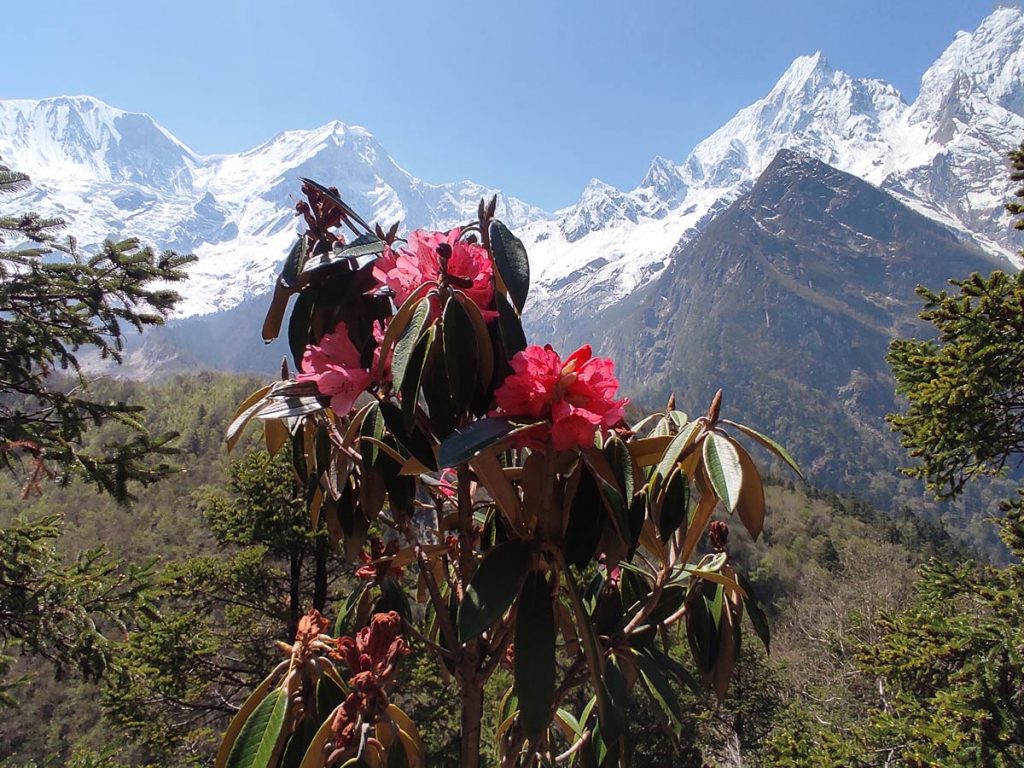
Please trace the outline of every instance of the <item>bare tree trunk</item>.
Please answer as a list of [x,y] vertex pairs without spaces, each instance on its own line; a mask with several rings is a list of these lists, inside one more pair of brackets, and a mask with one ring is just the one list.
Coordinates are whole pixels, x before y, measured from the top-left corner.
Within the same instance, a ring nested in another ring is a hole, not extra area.
[[315,568],[314,579],[313,608],[324,614],[326,608],[328,585],[328,579],[327,566],[329,554],[329,545],[327,541],[321,539],[315,546]]
[[288,633],[293,640],[296,634],[301,614],[301,583],[302,555],[301,551],[296,549],[291,553],[289,575],[289,622]]
[[469,647],[466,648],[467,654],[464,660],[464,669],[473,669],[474,674],[468,679],[460,675],[461,696],[460,749],[460,768],[480,768],[480,746],[483,699],[483,690],[476,680],[475,669],[478,663],[477,659],[478,653],[477,649],[478,641],[474,641],[468,646],[474,646],[471,653]]

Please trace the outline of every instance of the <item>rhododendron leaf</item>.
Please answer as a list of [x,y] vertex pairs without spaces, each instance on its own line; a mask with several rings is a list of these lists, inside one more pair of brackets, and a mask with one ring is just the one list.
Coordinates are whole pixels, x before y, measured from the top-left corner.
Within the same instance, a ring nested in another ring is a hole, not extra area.
[[329,717],[321,723],[309,745],[301,763],[299,768],[321,768],[324,764],[324,756],[326,745],[332,735],[333,727],[333,717]]
[[297,289],[298,277],[309,246],[307,235],[301,235],[293,245],[286,258],[279,276],[279,283],[284,287],[290,290]]
[[[362,420],[360,428],[360,437],[369,437],[379,440],[384,436],[385,422],[378,403],[373,403],[367,410]],[[363,459],[364,468],[368,468],[375,463],[380,449],[372,443],[360,441],[361,447],[360,451]]]
[[689,481],[684,473],[677,469],[669,476],[662,494],[661,512],[659,522],[659,533],[663,543],[667,541],[686,520],[689,507]]
[[352,259],[378,254],[384,251],[385,243],[374,234],[362,234],[350,243],[339,248],[335,246],[331,251],[309,258],[302,267],[299,279],[304,282],[308,282],[312,274],[333,265],[337,265]]
[[288,397],[273,401],[259,411],[256,415],[259,420],[292,418],[311,414],[323,410],[324,404],[316,397],[307,396],[305,397]]
[[724,436],[715,432],[710,432],[703,444],[704,465],[715,493],[727,509],[731,512],[736,508],[742,482],[742,469],[739,456],[733,444]]
[[694,422],[678,432],[665,450],[664,454],[657,466],[655,474],[661,479],[667,478],[683,452],[690,447],[696,438],[700,429],[699,423]]
[[721,422],[739,430],[749,437],[760,443],[784,461],[803,479],[802,473],[796,461],[786,449],[774,440],[749,427],[723,418]]
[[271,391],[271,386],[266,386],[257,390],[248,396],[244,402],[240,405],[226,431],[226,441],[228,453],[232,450],[240,438],[247,424],[266,403],[267,394]]
[[583,468],[580,473],[579,481],[575,496],[572,501],[565,535],[566,557],[567,563],[573,565],[582,572],[591,561],[603,531],[606,516],[597,482],[588,468]]
[[306,717],[301,720],[288,740],[278,768],[300,768],[303,759],[320,725],[320,721],[311,717]]
[[533,555],[530,545],[522,540],[514,539],[495,546],[485,555],[467,588],[458,612],[458,630],[460,642],[466,642],[475,638],[494,625],[515,600],[530,568]]
[[430,309],[430,299],[423,299],[416,305],[408,324],[399,337],[396,344],[392,360],[392,373],[395,387],[401,390],[403,386],[411,357],[429,321]]
[[508,292],[509,297],[519,313],[521,314],[528,294],[530,279],[529,261],[526,250],[521,241],[499,220],[492,220],[489,226],[489,237],[495,264]]
[[675,691],[658,666],[653,660],[633,648],[633,658],[640,670],[642,679],[650,697],[655,702],[665,715],[669,722],[672,735],[678,739],[682,731],[682,712],[678,698]]
[[310,327],[312,315],[318,295],[317,290],[308,290],[299,294],[294,305],[289,319],[288,330],[288,341],[293,360],[297,371],[302,371],[302,361],[307,345],[311,342],[310,335]]
[[461,414],[467,410],[474,391],[477,373],[477,348],[475,334],[472,323],[461,303],[454,296],[449,298],[444,308],[442,321],[443,337],[443,356],[446,371],[456,412]]
[[346,634],[350,634],[349,618],[358,603],[363,591],[367,588],[368,582],[360,581],[353,589],[346,598],[339,611],[335,622],[334,631],[335,637],[340,637]]
[[288,668],[288,661],[280,663],[260,684],[248,697],[236,713],[230,722],[219,747],[214,764],[215,768],[223,768],[242,728],[252,713],[265,698],[273,687],[274,681]]
[[765,512],[765,496],[761,477],[751,457],[741,445],[731,439],[726,438],[735,450],[738,456],[741,470],[741,482],[736,507],[736,512],[753,539],[757,540],[763,528]]
[[436,471],[437,467],[434,452],[429,439],[417,425],[407,429],[403,419],[402,410],[391,402],[386,401],[380,403],[380,410],[388,429],[396,439],[418,462],[421,467],[416,473],[431,471]]
[[701,495],[699,501],[689,518],[683,544],[680,553],[679,562],[686,563],[702,537],[718,500],[708,485],[703,472],[699,472],[694,482]]
[[744,606],[756,633],[764,645],[766,652],[770,652],[770,627],[765,614],[758,602],[753,590],[753,586],[744,574],[736,573],[738,583],[747,595],[743,599]]
[[438,465],[443,468],[453,467],[465,463],[482,450],[498,443],[517,431],[529,426],[514,423],[504,417],[491,417],[478,420],[454,432],[441,443],[438,455]]
[[392,610],[397,613],[408,623],[412,621],[411,609],[408,598],[398,581],[389,576],[382,580],[379,586],[380,590],[380,597],[374,605],[373,613],[387,613]]
[[592,447],[583,449],[581,453],[585,462],[592,472],[597,481],[601,496],[605,502],[609,517],[619,537],[628,549],[631,534],[629,520],[629,510],[621,488],[611,467],[600,450]]
[[506,359],[511,359],[514,355],[527,347],[527,342],[520,318],[508,300],[499,292],[495,292],[494,297],[498,313],[498,325],[499,333],[504,349]]
[[493,378],[494,366],[494,352],[490,334],[485,320],[476,304],[465,294],[460,291],[454,291],[453,294],[460,302],[472,324],[475,337],[478,378],[482,386],[481,391],[487,393],[483,406],[484,410],[489,404],[490,395],[488,390]]
[[551,589],[545,574],[538,571],[531,571],[523,585],[517,609],[514,642],[514,674],[516,695],[519,701],[522,728],[530,739],[535,739],[544,732],[551,718],[554,699],[556,664],[555,659],[555,646],[556,636]]
[[633,499],[634,492],[634,464],[629,450],[624,442],[618,436],[613,436],[605,444],[603,452],[618,481],[627,502]]
[[626,681],[617,659],[614,654],[607,657],[602,676],[609,704],[603,712],[600,721],[602,733],[606,741],[617,741],[625,730],[628,689]]
[[[407,430],[411,429],[415,421],[416,410],[423,373],[428,353],[434,341],[437,332],[436,326],[430,328],[418,341],[410,354],[406,363],[401,386],[403,424]],[[403,344],[400,339],[399,348]]]
[[289,697],[283,689],[277,687],[263,699],[245,722],[227,758],[226,768],[269,768],[279,749],[279,745],[282,740],[289,702]]
[[388,359],[389,355],[401,333],[405,331],[421,299],[431,288],[431,284],[424,284],[412,292],[406,300],[398,309],[392,318],[386,329],[380,344],[380,369],[376,374],[383,375],[384,362]]

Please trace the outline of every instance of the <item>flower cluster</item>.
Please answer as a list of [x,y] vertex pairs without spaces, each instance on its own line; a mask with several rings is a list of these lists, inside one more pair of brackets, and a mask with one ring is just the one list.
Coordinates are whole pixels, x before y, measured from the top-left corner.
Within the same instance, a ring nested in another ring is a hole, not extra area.
[[374,614],[369,625],[360,630],[355,638],[343,637],[338,639],[334,657],[345,662],[352,674],[350,682],[351,691],[341,706],[337,709],[331,726],[332,740],[336,752],[345,752],[357,744],[360,721],[371,721],[388,707],[388,702],[385,688],[395,677],[399,658],[411,652],[401,636],[402,620],[396,612]]
[[396,305],[401,305],[419,288],[426,284],[438,284],[443,279],[462,291],[474,302],[486,319],[492,319],[498,315],[492,308],[494,284],[493,266],[487,250],[483,247],[460,238],[461,230],[457,228],[447,233],[418,230],[409,235],[406,248],[394,251],[388,247],[373,267],[373,276],[392,291]]
[[593,357],[590,345],[583,345],[564,361],[548,344],[544,347],[530,346],[515,355],[510,363],[513,371],[495,392],[495,400],[501,415],[549,421],[519,435],[520,444],[536,448],[543,448],[549,442],[556,451],[592,445],[597,429],[610,429],[622,420],[628,399],[614,400],[619,385],[611,359]]
[[370,373],[361,366],[361,356],[352,341],[345,323],[339,323],[333,332],[324,335],[318,344],[307,346],[302,359],[302,371],[297,377],[297,381],[314,381],[320,394],[331,397],[331,408],[338,415],[345,415],[351,410],[356,399],[369,385],[372,378]]
[[361,580],[379,583],[389,576],[399,579],[403,573],[403,568],[394,565],[393,560],[399,551],[399,543],[396,538],[385,545],[379,537],[371,537],[370,542],[370,552],[360,551],[358,556],[362,564],[357,570],[355,576]]
[[[480,310],[482,316],[489,321],[498,316],[493,308],[494,269],[486,248],[461,238],[461,230],[454,229],[447,233],[418,230],[409,235],[407,247],[394,251],[389,245],[373,264],[374,291],[384,287],[390,290],[395,305],[400,306],[415,292],[426,286],[439,286],[444,283],[463,292]],[[384,382],[390,379],[391,349],[382,364],[381,348],[388,322],[379,319],[372,326],[373,355],[370,370],[363,367],[363,358],[353,341],[349,325],[342,321],[316,344],[311,344],[305,349],[298,381],[315,381],[319,394],[331,397],[331,408],[340,417],[350,412],[358,395],[369,387],[377,374]],[[432,299],[433,316],[438,316],[440,308],[437,299]]]

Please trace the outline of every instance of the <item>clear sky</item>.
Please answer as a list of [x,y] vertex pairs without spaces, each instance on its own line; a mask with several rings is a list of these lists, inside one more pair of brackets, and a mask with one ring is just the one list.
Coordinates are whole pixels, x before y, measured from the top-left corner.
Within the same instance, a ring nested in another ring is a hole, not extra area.
[[126,110],[147,112],[187,144],[202,153],[235,152],[252,147],[284,129],[313,127],[334,119],[368,127],[403,167],[432,183],[470,178],[550,209],[571,203],[594,175],[623,189],[636,185],[657,153],[679,162],[694,145],[742,107],[766,93],[795,56],[821,50],[832,65],[855,76],[885,78],[912,100],[923,72],[961,29],[973,29],[996,5],[984,0],[791,0],[679,1],[533,0],[407,0],[272,2],[268,0],[51,0],[47,2],[0,1],[5,63],[0,69],[0,98],[35,98],[64,94],[90,94]]

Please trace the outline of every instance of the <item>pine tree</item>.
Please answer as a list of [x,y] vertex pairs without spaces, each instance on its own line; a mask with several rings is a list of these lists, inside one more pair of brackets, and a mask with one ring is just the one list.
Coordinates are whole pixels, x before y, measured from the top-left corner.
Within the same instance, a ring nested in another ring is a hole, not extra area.
[[[80,359],[83,350],[120,363],[129,327],[138,331],[162,323],[178,296],[163,285],[185,278],[184,265],[195,258],[167,252],[159,256],[136,240],[104,243],[95,255],[81,254],[73,238],[60,236],[63,221],[30,214],[0,215],[0,462],[14,471],[24,471],[26,493],[32,491],[45,476],[58,475],[66,482],[78,472],[122,502],[130,497],[130,482],[149,483],[171,470],[165,460],[171,435],[150,436],[138,419],[141,408],[129,404],[101,402],[90,398]],[[115,420],[127,426],[131,435],[122,441],[90,450],[84,445],[88,427]],[[28,177],[0,165],[0,195],[19,192],[28,185]]]
[[[81,254],[73,238],[61,236],[63,221],[31,214],[0,214],[0,464],[20,477],[25,495],[39,489],[46,479],[83,477],[120,502],[130,500],[132,483],[148,484],[171,471],[166,456],[174,451],[171,434],[151,436],[139,419],[141,407],[121,402],[112,403],[90,398],[79,356],[86,350],[119,362],[126,342],[125,328],[142,329],[160,323],[173,307],[178,295],[161,284],[183,280],[183,266],[194,258],[167,252],[160,257],[134,240],[104,243],[94,255]],[[88,678],[99,678],[107,669],[111,654],[110,630],[122,632],[134,618],[152,608],[152,579],[148,569],[125,568],[103,548],[81,553],[70,563],[57,549],[62,520],[58,514],[35,520],[18,520],[0,528],[0,706],[13,704],[12,687],[24,678],[11,679],[15,653],[32,659],[25,665],[33,672],[43,658],[61,671],[76,670]],[[125,426],[126,436],[94,447],[86,440],[90,428],[114,422]],[[0,196],[18,193],[28,187],[28,177],[0,164]]]

